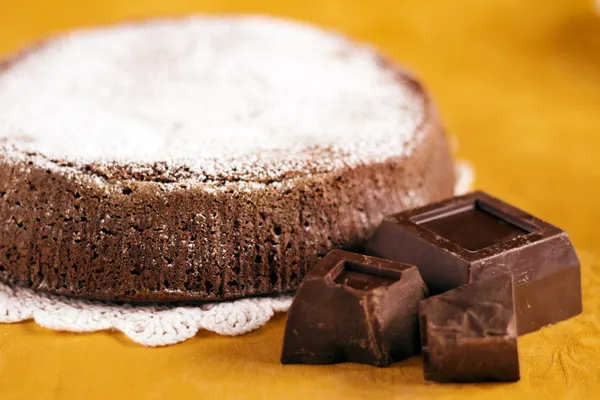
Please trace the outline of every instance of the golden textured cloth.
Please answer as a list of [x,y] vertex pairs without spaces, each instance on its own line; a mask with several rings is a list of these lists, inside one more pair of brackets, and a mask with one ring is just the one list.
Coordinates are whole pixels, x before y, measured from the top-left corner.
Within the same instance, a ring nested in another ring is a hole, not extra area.
[[568,230],[582,259],[584,302],[583,315],[519,339],[522,380],[513,384],[438,385],[424,381],[419,356],[385,369],[353,364],[326,366],[283,366],[278,363],[285,318],[282,314],[261,329],[236,339],[201,332],[196,339],[168,348],[150,349],[134,344],[117,333],[70,334],[47,331],[30,322],[13,325],[0,325],[0,398],[4,400],[48,398],[73,399],[165,398],[302,399],[333,398],[388,399],[399,398],[428,399],[596,399],[600,397],[600,18],[594,11],[593,0],[498,0],[424,1],[376,0],[364,1],[318,0],[296,1],[254,0],[109,0],[90,2],[75,0],[0,0],[0,52],[9,52],[45,36],[71,28],[160,15],[174,15],[192,12],[259,12],[305,20],[348,33],[358,39],[372,42],[391,57],[406,64],[419,74],[433,94],[450,133],[458,139],[460,156],[472,160],[478,172],[478,186]]

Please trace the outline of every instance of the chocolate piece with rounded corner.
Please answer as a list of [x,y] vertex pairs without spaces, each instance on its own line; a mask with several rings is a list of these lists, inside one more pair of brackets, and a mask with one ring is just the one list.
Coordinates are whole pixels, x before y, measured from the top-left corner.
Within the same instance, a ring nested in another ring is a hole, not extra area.
[[328,364],[348,361],[384,367],[420,352],[417,314],[419,302],[429,293],[416,267],[405,264],[338,250],[329,252],[306,277],[301,284],[289,312],[285,332],[281,361],[285,364]]
[[397,214],[386,218],[366,244],[366,254],[416,265],[433,295],[459,286],[511,272],[514,278],[518,333],[522,335],[582,313],[580,262],[566,232],[483,192],[475,192],[464,196],[454,198]]
[[419,307],[419,315],[424,371],[425,379],[440,382],[453,382],[518,381],[520,377],[517,343],[517,336],[512,277],[508,274],[469,284],[422,301]]

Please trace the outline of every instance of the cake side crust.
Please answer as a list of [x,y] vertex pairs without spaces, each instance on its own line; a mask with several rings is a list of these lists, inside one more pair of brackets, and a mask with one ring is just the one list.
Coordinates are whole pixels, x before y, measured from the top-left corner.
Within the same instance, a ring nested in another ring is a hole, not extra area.
[[305,273],[330,249],[359,247],[385,215],[428,202],[452,196],[454,179],[452,162],[443,132],[436,119],[424,127],[426,139],[414,156],[305,178],[272,183],[169,184],[128,180],[111,184],[100,182],[98,177],[82,174],[76,177],[41,168],[31,161],[12,163],[0,160],[0,219],[5,222],[0,230],[0,280],[52,293],[104,300],[157,301],[192,300],[220,300],[252,295],[279,293],[295,290]]

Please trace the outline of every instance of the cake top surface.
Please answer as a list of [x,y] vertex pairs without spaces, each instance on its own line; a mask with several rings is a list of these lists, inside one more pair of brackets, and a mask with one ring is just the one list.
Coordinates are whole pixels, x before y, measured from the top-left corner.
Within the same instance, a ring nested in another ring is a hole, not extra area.
[[74,32],[50,41],[18,58],[0,73],[0,143],[5,151],[34,154],[54,165],[92,166],[101,170],[127,166],[132,170],[159,164],[166,168],[180,168],[205,180],[229,179],[255,181],[269,181],[311,173],[329,172],[337,168],[375,162],[409,154],[419,140],[419,126],[424,120],[424,99],[416,86],[404,75],[384,62],[372,49],[354,44],[344,38],[307,25],[261,17],[196,17],[177,20],[165,20]]

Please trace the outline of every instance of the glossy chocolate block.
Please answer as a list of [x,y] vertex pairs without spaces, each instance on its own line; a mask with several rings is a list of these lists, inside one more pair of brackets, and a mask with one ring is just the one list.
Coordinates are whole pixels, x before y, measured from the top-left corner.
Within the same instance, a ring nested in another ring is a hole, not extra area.
[[386,218],[366,244],[366,254],[416,265],[432,294],[441,293],[465,284],[508,273],[513,275],[516,287],[515,292],[518,333],[525,334],[566,319],[580,313],[582,309],[580,273],[580,263],[566,232],[482,192],[481,191],[411,210]]
[[419,308],[419,316],[425,379],[441,382],[517,381],[520,377],[517,343],[517,336],[512,277],[508,274],[480,281],[460,287],[422,301]]
[[418,321],[417,315],[419,302],[427,296],[427,289],[418,271],[414,266],[343,251],[333,250],[302,280],[289,312],[286,324],[281,363],[326,364],[348,361],[369,364],[382,367],[420,352]]

